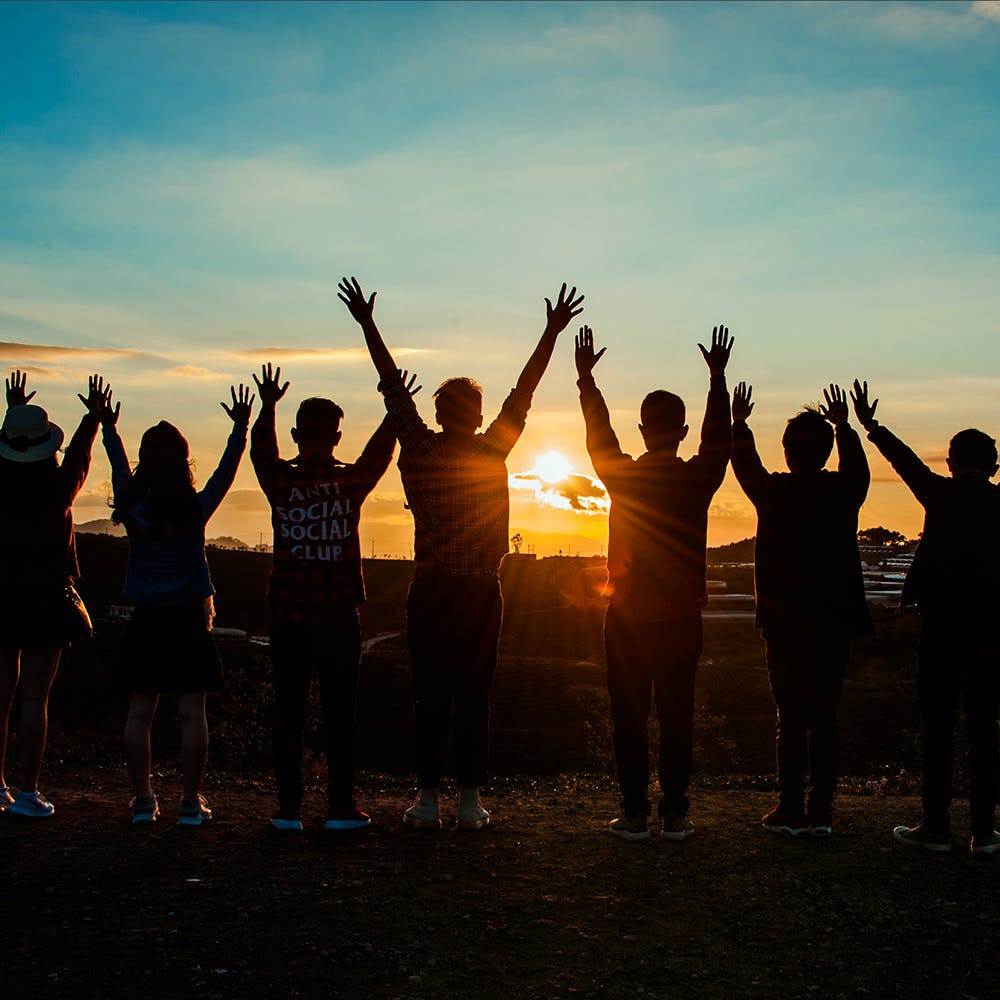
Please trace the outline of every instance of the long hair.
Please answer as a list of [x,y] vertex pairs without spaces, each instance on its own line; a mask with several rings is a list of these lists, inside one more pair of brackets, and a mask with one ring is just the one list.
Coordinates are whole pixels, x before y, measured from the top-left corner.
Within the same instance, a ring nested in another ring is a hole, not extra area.
[[204,524],[204,516],[194,488],[194,479],[190,464],[188,443],[176,427],[164,420],[144,433],[139,451],[139,461],[130,480],[114,497],[112,519],[116,523],[128,525],[135,517],[140,504],[142,518],[153,536],[171,535]]

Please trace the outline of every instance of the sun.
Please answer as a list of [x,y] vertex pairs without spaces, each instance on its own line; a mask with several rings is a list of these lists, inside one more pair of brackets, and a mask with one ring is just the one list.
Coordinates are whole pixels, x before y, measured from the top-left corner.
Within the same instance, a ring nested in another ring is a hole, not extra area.
[[551,485],[561,482],[572,470],[569,462],[564,455],[556,451],[549,451],[537,457],[532,472],[547,485]]

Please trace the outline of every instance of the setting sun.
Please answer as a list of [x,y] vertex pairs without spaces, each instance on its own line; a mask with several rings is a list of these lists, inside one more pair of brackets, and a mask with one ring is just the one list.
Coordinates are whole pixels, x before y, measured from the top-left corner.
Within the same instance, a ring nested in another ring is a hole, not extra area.
[[572,470],[569,462],[564,455],[555,451],[550,451],[539,455],[536,459],[532,472],[546,484],[556,484],[563,480]]

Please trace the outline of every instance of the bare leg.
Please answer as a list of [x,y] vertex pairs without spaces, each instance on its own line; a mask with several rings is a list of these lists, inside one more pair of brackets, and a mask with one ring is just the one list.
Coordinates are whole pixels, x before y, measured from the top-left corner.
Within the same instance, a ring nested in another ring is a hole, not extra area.
[[6,786],[4,771],[8,737],[9,717],[19,676],[19,649],[7,646],[0,646],[0,786]]
[[206,692],[179,695],[177,709],[181,732],[181,758],[183,781],[183,797],[193,802],[197,801],[206,764],[208,747],[208,731],[206,713]]
[[47,737],[47,706],[49,693],[57,671],[61,650],[57,648],[32,648],[22,650],[20,660],[21,669],[20,678],[21,702],[19,736],[22,752],[22,775],[20,785],[22,791],[36,791]]
[[159,695],[154,693],[138,693],[134,692],[129,695],[129,712],[124,731],[124,753],[127,768],[135,796],[148,799],[154,798],[151,783],[151,765],[150,732],[158,701]]

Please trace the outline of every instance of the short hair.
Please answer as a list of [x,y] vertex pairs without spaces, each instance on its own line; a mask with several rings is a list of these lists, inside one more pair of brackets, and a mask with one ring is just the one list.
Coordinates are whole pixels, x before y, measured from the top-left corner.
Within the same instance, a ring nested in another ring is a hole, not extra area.
[[640,420],[646,431],[654,435],[679,431],[684,427],[686,419],[686,409],[683,400],[674,393],[664,390],[653,390],[643,399],[640,410]]
[[438,416],[446,423],[454,422],[464,424],[471,424],[477,426],[482,416],[483,389],[481,385],[472,378],[463,376],[446,379],[433,394],[436,404]]
[[823,468],[832,451],[835,436],[833,427],[817,409],[807,407],[789,419],[782,438],[782,443],[791,467],[803,471],[818,470]]
[[977,429],[965,429],[954,435],[949,444],[948,456],[953,464],[965,468],[993,471],[998,461],[998,453],[995,439]]
[[320,397],[310,397],[300,403],[296,416],[296,429],[301,437],[324,440],[333,438],[339,430],[344,413],[341,407],[331,400]]

